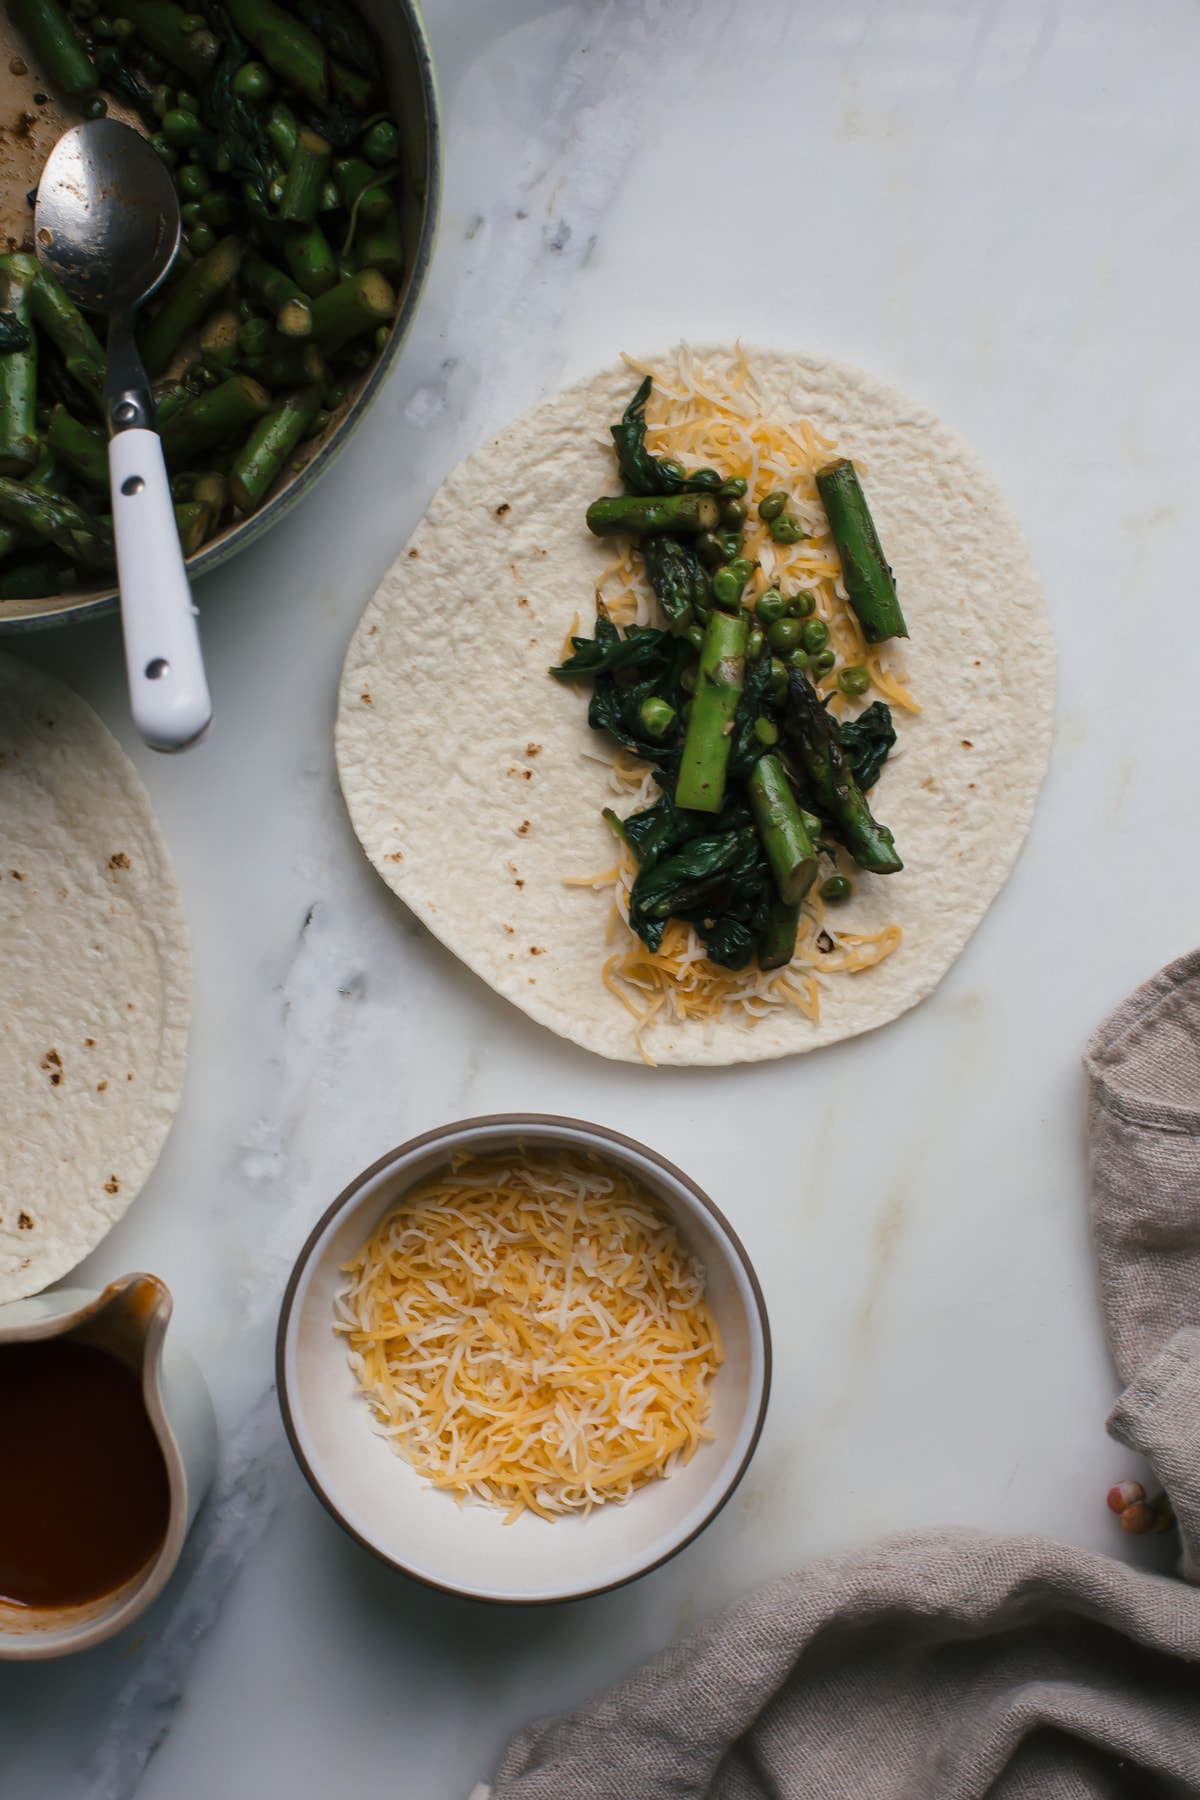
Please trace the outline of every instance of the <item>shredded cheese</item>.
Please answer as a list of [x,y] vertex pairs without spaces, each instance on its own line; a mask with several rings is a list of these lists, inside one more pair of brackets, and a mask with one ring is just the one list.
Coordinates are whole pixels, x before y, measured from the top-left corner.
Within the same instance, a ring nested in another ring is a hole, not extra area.
[[708,1437],[709,1382],[723,1358],[719,1332],[704,1299],[705,1274],[648,1194],[618,1168],[576,1155],[472,1158],[418,1185],[344,1267],[346,1281],[336,1303],[335,1329],[348,1339],[350,1363],[382,1436],[436,1487],[504,1508],[510,1522],[527,1509],[545,1518],[627,1498],[645,1481],[668,1474]]
[[[652,453],[748,480],[744,555],[760,564],[747,590],[748,603],[775,585],[790,593],[802,588],[814,595],[814,616],[825,621],[839,663],[865,667],[872,683],[864,702],[878,696],[905,712],[921,710],[907,687],[894,644],[868,645],[849,602],[838,558],[815,482],[816,471],[837,455],[837,444],[804,418],[785,420],[767,418],[748,360],[739,347],[724,369],[702,366],[685,345],[670,365],[654,366],[623,358],[635,375],[652,375],[646,442]],[[733,971],[708,961],[699,934],[679,920],[670,920],[658,952],[650,952],[628,925],[629,893],[638,868],[633,853],[622,844],[616,870],[574,880],[573,885],[613,885],[619,948],[603,965],[604,982],[633,1015],[642,1058],[654,1062],[643,1035],[654,1023],[702,1020],[709,1026],[732,1019],[749,1026],[778,1007],[792,1006],[818,1022],[822,979],[830,975],[859,973],[884,961],[901,943],[902,931],[895,923],[873,933],[852,932],[841,924],[854,910],[843,906],[832,924],[816,887],[804,901],[795,957],[785,969]],[[597,582],[597,603],[617,626],[663,622],[633,544],[627,542]],[[658,798],[652,768],[623,746],[614,757],[611,786],[633,802],[616,809],[625,817]],[[757,515],[757,502],[779,489],[788,493],[788,509],[809,535],[795,545],[776,544]],[[848,708],[833,671],[815,685],[839,718]],[[840,872],[862,878],[847,858]]]

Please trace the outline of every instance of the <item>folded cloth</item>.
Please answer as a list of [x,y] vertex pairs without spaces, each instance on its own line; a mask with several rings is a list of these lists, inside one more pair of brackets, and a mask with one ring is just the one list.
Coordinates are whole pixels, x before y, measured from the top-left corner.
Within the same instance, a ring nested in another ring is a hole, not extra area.
[[[508,1747],[491,1791],[495,1800],[924,1800],[1116,1800],[1128,1796],[1200,1796],[1200,1589],[1032,1535],[1005,1539],[963,1529],[896,1534],[866,1549],[813,1563],[724,1611],[612,1690],[571,1715],[530,1725]],[[1168,1493],[1181,1527],[1181,1575],[1200,1581],[1200,951],[1166,968],[1110,1016],[1088,1045],[1089,1139],[1094,1228],[1107,1330],[1124,1390],[1108,1421],[1112,1434],[1147,1457]]]

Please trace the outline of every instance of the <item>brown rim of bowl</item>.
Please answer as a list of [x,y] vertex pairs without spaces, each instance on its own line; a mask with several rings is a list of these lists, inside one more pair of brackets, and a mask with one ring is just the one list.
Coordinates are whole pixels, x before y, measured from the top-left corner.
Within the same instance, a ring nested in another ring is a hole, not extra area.
[[[189,581],[197,580],[249,546],[281,520],[310,491],[348,441],[378,397],[405,344],[426,286],[438,231],[443,173],[443,150],[439,96],[431,51],[418,5],[412,0],[391,0],[406,21],[425,112],[426,165],[421,228],[411,271],[387,343],[339,425],[301,472],[267,503],[203,547],[185,563]],[[6,616],[0,604],[0,637],[54,628],[101,618],[119,609],[119,591],[114,587],[87,595],[79,603],[19,617]]]
[[[771,1391],[773,1364],[769,1317],[755,1269],[739,1237],[723,1213],[693,1179],[657,1151],[608,1127],[563,1115],[521,1114],[480,1115],[439,1127],[408,1140],[382,1156],[346,1186],[313,1227],[295,1261],[284,1292],[276,1335],[276,1391],[289,1445],[313,1493],[344,1532],[385,1565],[430,1589],[488,1605],[527,1607],[561,1605],[598,1596],[630,1584],[669,1562],[706,1530],[738,1488],[755,1453],[764,1424]],[[686,1538],[635,1574],[553,1599],[517,1599],[492,1597],[433,1580],[387,1555],[351,1527],[326,1492],[299,1445],[286,1382],[286,1340],[295,1293],[319,1237],[352,1197],[400,1156],[412,1153],[467,1130],[500,1129],[515,1131],[522,1127],[532,1130],[547,1126],[586,1132],[655,1163],[690,1193],[724,1232],[743,1269],[754,1298],[763,1342],[762,1389],[752,1434],[741,1462],[718,1501]]]

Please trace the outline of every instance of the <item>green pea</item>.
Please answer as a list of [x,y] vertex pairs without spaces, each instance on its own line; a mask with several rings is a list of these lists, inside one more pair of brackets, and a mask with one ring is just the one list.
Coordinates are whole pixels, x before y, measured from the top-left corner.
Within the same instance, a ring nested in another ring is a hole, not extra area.
[[131,43],[137,34],[137,29],[132,20],[124,17],[118,17],[113,20],[113,32],[115,40],[123,46]]
[[742,581],[744,585],[751,577],[758,566],[757,562],[744,557],[737,557],[728,565],[732,570]]
[[88,97],[83,106],[84,118],[90,120],[97,120],[103,118],[107,115],[107,101],[101,95],[93,95]]
[[400,149],[397,127],[388,117],[376,121],[365,133],[361,141],[361,151],[366,160],[377,167],[383,167],[398,161]]
[[822,620],[814,618],[803,625],[801,641],[804,648],[811,654],[824,650],[829,641],[830,634],[829,628]]
[[220,191],[212,191],[205,195],[200,202],[205,223],[219,230],[231,225],[238,211],[229,195]]
[[659,459],[659,467],[665,476],[681,482],[687,478],[687,472],[683,464],[672,458]]
[[196,144],[203,135],[204,129],[198,116],[191,112],[176,107],[167,112],[162,119],[162,131],[169,142],[180,148],[189,148]]
[[752,625],[748,633],[745,654],[748,661],[757,662],[763,653],[766,646],[766,637],[762,629]]
[[165,84],[161,84],[155,88],[152,98],[152,109],[155,115],[160,121],[172,107],[174,103],[173,90]]
[[804,628],[798,621],[784,617],[771,624],[768,631],[768,641],[773,652],[780,655],[790,652],[801,646],[802,635]]
[[712,592],[714,601],[725,610],[734,610],[739,605],[745,582],[730,564],[726,564],[716,570],[712,578]]
[[748,515],[748,509],[743,500],[737,499],[729,499],[724,501],[721,510],[720,517],[722,525],[728,529],[740,529],[745,525]]
[[319,204],[319,211],[326,212],[334,210],[341,205],[341,198],[336,183],[327,180],[322,186]]
[[829,877],[823,884],[820,891],[823,898],[828,902],[837,904],[848,900],[854,892],[853,885],[849,879],[840,875]]
[[345,380],[338,378],[326,384],[322,392],[322,402],[326,409],[335,412],[345,403],[349,396],[349,385]]
[[677,717],[675,709],[663,699],[653,696],[649,696],[642,701],[639,710],[639,718],[642,728],[649,737],[656,741],[661,741],[672,732],[676,724]]
[[784,663],[772,657],[770,672],[767,683],[767,693],[772,700],[781,700],[787,691],[789,671]]
[[189,249],[198,257],[205,255],[216,246],[217,238],[215,232],[206,224],[200,223],[187,232],[187,241]]
[[851,697],[857,697],[865,694],[870,684],[870,675],[864,667],[853,665],[845,667],[839,671],[837,679],[838,685],[843,693]]
[[786,610],[790,616],[805,618],[813,613],[815,606],[815,598],[812,593],[802,590],[789,598]]
[[720,488],[722,479],[715,469],[705,467],[690,472],[687,477],[687,483],[690,490],[716,493]]
[[801,648],[797,648],[788,654],[785,660],[790,668],[803,672],[807,670],[809,665],[809,655]]
[[147,140],[163,162],[172,167],[178,160],[178,152],[175,148],[162,133],[155,133]]
[[173,500],[180,503],[185,503],[193,499],[198,476],[194,471],[186,471],[176,473],[170,477],[169,484],[170,492]]
[[198,13],[185,13],[180,17],[178,24],[181,34],[189,36],[205,28],[207,22],[204,16]]
[[332,415],[322,408],[315,413],[311,422],[304,434],[307,439],[321,435],[329,425]]
[[697,666],[689,666],[683,670],[680,676],[680,685],[684,692],[690,695],[694,692],[697,679]]
[[181,110],[199,116],[202,110],[202,103],[199,97],[184,90],[180,90],[177,96],[176,105]]
[[722,530],[715,534],[722,550],[723,561],[733,561],[739,557],[743,548],[743,538],[740,532]]
[[800,522],[790,515],[783,513],[770,521],[769,528],[771,538],[774,542],[786,545],[794,544],[805,539],[807,534]]
[[721,498],[744,499],[748,490],[748,483],[744,478],[734,477],[724,481],[718,491]]
[[180,210],[182,223],[185,229],[189,230],[200,225],[203,221],[203,216],[199,200],[189,200],[182,205]]
[[211,190],[211,179],[206,169],[198,163],[189,163],[180,168],[176,176],[176,184],[183,199],[187,201],[199,200]]
[[693,624],[686,629],[683,635],[686,641],[699,653],[704,641],[704,629],[699,625]]
[[250,61],[242,65],[234,76],[231,84],[233,92],[240,97],[248,100],[259,101],[269,98],[274,88],[273,78],[269,70],[260,62]]
[[770,492],[760,503],[757,510],[760,518],[763,522],[768,524],[782,513],[787,503],[788,496],[783,490]]
[[778,743],[779,737],[778,727],[769,719],[764,716],[760,716],[754,720],[753,728],[755,736],[760,744],[768,748],[772,747]]
[[352,347],[343,353],[344,359],[348,366],[356,370],[365,370],[374,359],[374,352],[371,346],[361,343]]
[[702,563],[709,567],[714,567],[725,561],[724,549],[715,533],[704,532],[697,535],[694,541],[696,553]]
[[834,667],[836,660],[835,653],[831,650],[825,650],[816,654],[812,659],[811,665],[813,673],[819,678],[829,673]]
[[765,625],[770,626],[783,617],[786,610],[786,602],[778,590],[772,588],[760,595],[755,604],[756,618]]

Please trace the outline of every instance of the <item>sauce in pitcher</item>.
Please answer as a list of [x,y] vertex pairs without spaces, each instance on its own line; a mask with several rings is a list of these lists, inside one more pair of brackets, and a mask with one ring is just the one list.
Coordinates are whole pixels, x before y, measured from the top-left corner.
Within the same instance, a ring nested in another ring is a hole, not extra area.
[[169,1485],[165,1461],[145,1409],[140,1378],[107,1352],[68,1337],[0,1346],[0,1601],[31,1608],[48,1609],[82,1604],[113,1592],[144,1567],[162,1543],[168,1525]]

